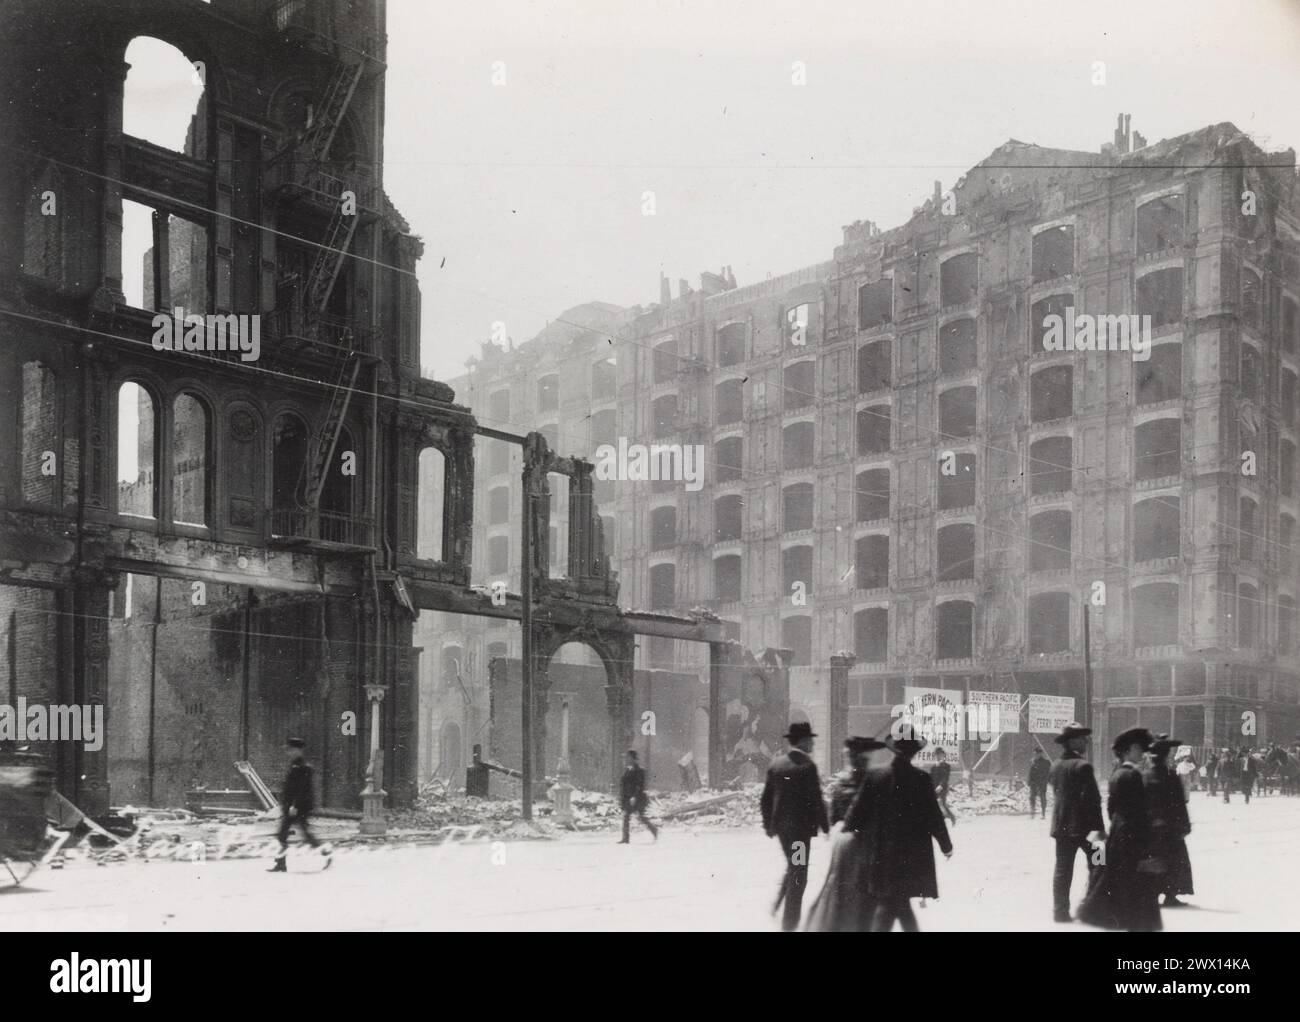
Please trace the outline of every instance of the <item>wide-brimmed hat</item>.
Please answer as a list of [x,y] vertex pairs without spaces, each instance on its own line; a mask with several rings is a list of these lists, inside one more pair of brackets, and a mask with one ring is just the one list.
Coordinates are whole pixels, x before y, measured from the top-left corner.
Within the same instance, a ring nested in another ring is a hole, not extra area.
[[905,720],[900,720],[891,725],[890,732],[884,742],[885,747],[897,753],[908,755],[914,754],[926,746],[927,742],[917,731],[915,725]]
[[1123,753],[1131,744],[1140,744],[1144,750],[1150,749],[1154,738],[1148,728],[1136,727],[1125,730],[1116,736],[1112,744],[1112,750],[1118,755]]
[[844,740],[844,746],[851,754],[858,754],[877,750],[885,747],[885,743],[872,737],[850,736]]
[[1074,721],[1067,724],[1062,727],[1060,733],[1054,738],[1055,742],[1062,744],[1066,741],[1072,738],[1088,736],[1092,734],[1092,729],[1085,727],[1078,722]]
[[806,738],[817,737],[810,723],[801,721],[791,722],[788,730],[783,737],[793,744]]
[[1170,737],[1167,733],[1158,733],[1154,737],[1151,747],[1149,751],[1154,755],[1161,755],[1166,753],[1171,749],[1175,748],[1184,744],[1180,739]]

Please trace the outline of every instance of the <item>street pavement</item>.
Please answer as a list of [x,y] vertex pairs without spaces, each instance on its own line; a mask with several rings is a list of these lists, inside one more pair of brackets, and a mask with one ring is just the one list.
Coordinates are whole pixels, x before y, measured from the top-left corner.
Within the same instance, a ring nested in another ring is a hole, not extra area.
[[[81,860],[60,871],[40,870],[21,887],[0,889],[0,931],[384,930],[534,931],[770,931],[778,928],[768,913],[783,869],[778,845],[758,832],[668,823],[656,843],[636,824],[630,846],[618,845],[616,832],[571,834],[554,841],[489,842],[340,850],[331,870],[307,850],[290,854],[290,874],[267,874],[268,860],[116,863],[99,867]],[[1189,845],[1197,892],[1190,907],[1162,913],[1169,931],[1292,931],[1300,874],[1295,849],[1300,841],[1300,798],[1263,797],[1246,806],[1237,794],[1230,805],[1193,792]],[[1046,931],[1091,928],[1050,922],[1053,847],[1045,821],[1024,815],[962,818],[951,832],[957,852],[950,861],[936,851],[940,896],[917,911],[922,930]],[[813,843],[808,906],[822,884],[829,845],[819,838]],[[1077,902],[1084,882],[1080,856],[1072,896]]]

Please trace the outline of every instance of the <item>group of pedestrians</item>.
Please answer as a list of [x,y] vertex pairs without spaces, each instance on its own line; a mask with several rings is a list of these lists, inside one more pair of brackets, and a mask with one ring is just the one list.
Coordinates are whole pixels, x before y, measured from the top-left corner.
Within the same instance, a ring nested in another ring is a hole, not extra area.
[[1248,805],[1257,787],[1261,795],[1276,790],[1285,795],[1293,795],[1300,791],[1297,781],[1300,776],[1300,744],[1289,751],[1275,742],[1262,749],[1239,748],[1234,750],[1226,747],[1208,757],[1203,769],[1209,796],[1216,796],[1221,792],[1225,803],[1231,802],[1231,793],[1240,791]]
[[[761,801],[764,831],[779,841],[786,868],[773,911],[782,911],[782,928],[788,932],[799,928],[813,837],[832,832],[829,869],[822,889],[811,907],[803,927],[808,930],[850,932],[889,932],[897,922],[905,932],[919,929],[909,899],[938,897],[933,841],[947,857],[953,852],[934,778],[911,762],[926,743],[908,722],[896,723],[885,741],[853,736],[844,742],[848,769],[834,782],[828,814],[812,752],[815,735],[807,723],[794,722],[785,736],[791,748],[770,765]],[[879,749],[883,762],[870,761]]]

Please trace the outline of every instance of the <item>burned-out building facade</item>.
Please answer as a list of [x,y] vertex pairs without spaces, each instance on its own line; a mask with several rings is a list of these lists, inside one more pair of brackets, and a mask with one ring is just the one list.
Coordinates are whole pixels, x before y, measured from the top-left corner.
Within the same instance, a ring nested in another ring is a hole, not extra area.
[[[1294,152],[1266,153],[1229,123],[1149,145],[1124,119],[1100,152],[1057,150],[1011,141],[926,201],[905,225],[885,232],[867,221],[850,225],[828,261],[740,288],[727,268],[673,288],[663,279],[658,303],[633,310],[607,343],[486,353],[455,386],[477,413],[528,363],[572,392],[551,414],[555,431],[588,459],[604,444],[700,445],[706,453],[704,485],[598,479],[594,490],[627,603],[661,611],[706,607],[743,646],[789,649],[791,715],[808,717],[823,735],[881,732],[909,687],[949,690],[957,702],[972,690],[1073,697],[1080,717],[1089,701],[1099,739],[1138,724],[1202,745],[1292,739],[1300,729],[1300,656],[1296,650],[1297,380],[1300,373],[1300,223]],[[1044,325],[1055,314],[1071,333],[1090,316],[1109,324],[1117,346],[1120,317],[1148,317],[1149,334],[1135,335],[1132,350],[1073,350],[1053,341]],[[647,663],[681,668],[690,648],[652,639]]]
[[[104,707],[108,738],[101,749],[67,741],[33,745],[52,759],[60,791],[92,813],[119,804],[179,805],[192,790],[243,787],[236,761],[276,774],[286,734],[306,738],[328,805],[356,805],[363,783],[401,803],[413,797],[440,717],[421,705],[420,659],[437,654],[415,628],[424,611],[521,619],[518,585],[499,597],[472,586],[475,448],[483,429],[447,386],[420,376],[420,297],[414,271],[423,246],[383,191],[385,11],[382,1],[222,0],[151,4],[120,0],[103,3],[14,3],[4,9],[2,79],[0,198],[0,407],[8,422],[0,447],[0,702]],[[607,667],[610,742],[624,744],[631,732],[630,657],[622,652],[638,623],[617,609],[617,587],[590,516],[590,466],[550,451],[542,437],[497,431],[497,439],[523,452],[515,464],[538,509],[534,550],[537,672],[544,690],[546,661],[570,636],[589,643]],[[183,140],[165,146],[125,130],[143,120],[124,105],[131,46],[143,37],[169,49],[198,97]],[[565,484],[564,571],[549,579],[549,477]],[[648,624],[704,643],[721,636],[711,623],[679,617]],[[543,713],[535,748],[545,750]]]

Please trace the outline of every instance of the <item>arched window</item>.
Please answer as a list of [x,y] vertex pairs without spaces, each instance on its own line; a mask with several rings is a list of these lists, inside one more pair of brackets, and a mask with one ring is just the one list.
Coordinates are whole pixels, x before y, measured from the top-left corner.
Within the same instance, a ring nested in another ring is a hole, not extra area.
[[117,481],[119,514],[154,519],[156,512],[156,408],[152,395],[137,383],[128,381],[122,384],[118,393]]
[[857,522],[865,522],[888,518],[890,514],[890,470],[885,468],[867,470],[857,473],[855,481],[855,518]]
[[855,588],[867,590],[887,587],[889,583],[889,536],[872,535],[858,538],[855,542]]
[[176,396],[173,406],[172,441],[172,518],[175,523],[202,527],[208,524],[209,512],[209,418],[207,408],[199,399],[187,392]]
[[741,539],[743,498],[736,494],[726,494],[714,500],[714,540],[717,542]]
[[784,618],[781,623],[782,637],[782,646],[793,651],[791,666],[809,666],[812,662],[812,619],[808,614]]
[[1046,654],[1066,652],[1070,649],[1070,598],[1068,593],[1055,592],[1031,595],[1028,602],[1028,645],[1030,654]]
[[971,657],[973,646],[973,603],[962,600],[952,600],[939,605],[936,610],[935,659],[958,659]]
[[854,648],[859,661],[865,663],[885,663],[888,659],[888,608],[871,608],[858,611],[854,614]]
[[813,467],[814,457],[814,427],[812,422],[797,422],[783,428],[783,469],[787,471]]
[[341,427],[332,457],[326,467],[324,484],[320,499],[320,511],[338,515],[351,515],[355,513],[362,459],[361,452],[357,451],[351,431]]
[[974,369],[977,364],[977,352],[976,323],[974,319],[967,318],[951,321],[939,329],[939,368],[941,374],[964,372]]
[[1065,570],[1071,566],[1072,515],[1069,510],[1056,509],[1047,511],[1031,516],[1029,520],[1029,565],[1031,571]]
[[299,483],[305,476],[308,453],[308,435],[305,423],[298,415],[285,412],[276,418],[273,431],[272,482],[272,507],[277,510],[289,510],[299,506],[301,495]]
[[416,557],[440,562],[443,558],[445,473],[445,457],[442,451],[434,447],[427,447],[420,451],[418,462]]
[[741,479],[743,471],[743,437],[736,436],[722,439],[714,445],[714,464],[715,482],[722,483]]
[[814,488],[812,483],[802,482],[785,487],[782,492],[783,504],[783,531],[788,532],[813,529],[814,515]]
[[714,589],[714,599],[720,602],[738,602],[741,598],[741,557],[736,554],[726,554],[713,559]]
[[1177,644],[1178,640],[1179,594],[1177,584],[1160,582],[1136,587],[1132,590],[1133,626],[1134,646],[1141,647]]
[[52,283],[61,283],[63,279],[63,225],[67,218],[60,206],[65,200],[67,194],[63,188],[61,172],[54,164],[47,164],[33,179],[24,208],[25,217],[22,266],[24,274],[42,278]]
[[975,578],[975,526],[970,523],[956,523],[939,528],[937,536],[937,580],[941,582]]
[[964,439],[975,435],[977,419],[977,395],[976,388],[972,386],[950,388],[939,394],[939,415],[940,439]]
[[811,359],[786,366],[783,375],[783,409],[788,412],[798,410],[813,404],[815,397],[815,381],[814,374],[815,364]]
[[1238,624],[1237,645],[1243,647],[1255,646],[1257,640],[1256,623],[1260,616],[1258,612],[1259,600],[1259,591],[1255,586],[1243,583],[1238,586]]
[[940,266],[940,305],[944,307],[969,303],[974,300],[978,292],[978,256],[973,251],[956,255],[943,261]]
[[651,549],[656,550],[669,549],[676,541],[676,508],[672,505],[655,508],[651,513]]
[[1030,449],[1031,494],[1035,496],[1048,493],[1069,492],[1072,488],[1072,438],[1065,436],[1043,438],[1034,442]]
[[201,71],[174,46],[151,37],[136,37],[125,50],[125,60],[129,67],[124,84],[122,129],[124,134],[150,142],[167,149],[201,157],[205,157],[207,140],[201,113],[206,67]]
[[1181,462],[1181,420],[1177,418],[1162,418],[1145,422],[1139,425],[1135,431],[1135,478],[1141,480],[1173,476],[1179,473]]
[[811,594],[813,590],[813,548],[809,544],[785,548],[782,552],[783,584],[783,594],[793,593],[792,587],[796,582],[803,583],[805,594]]
[[1180,552],[1180,498],[1176,496],[1159,496],[1139,502],[1134,506],[1133,531],[1133,554],[1135,562],[1140,562],[1178,556]]

